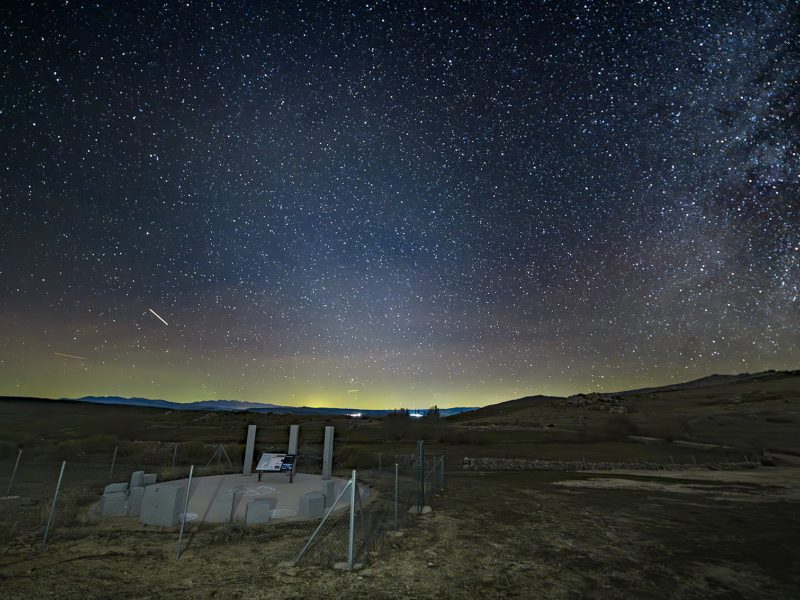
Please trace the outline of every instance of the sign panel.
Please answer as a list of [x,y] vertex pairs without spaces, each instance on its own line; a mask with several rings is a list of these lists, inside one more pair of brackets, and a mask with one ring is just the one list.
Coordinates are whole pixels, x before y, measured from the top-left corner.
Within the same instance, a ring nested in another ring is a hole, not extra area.
[[275,454],[263,453],[256,467],[256,471],[265,472],[291,472],[295,461],[296,455],[288,454]]

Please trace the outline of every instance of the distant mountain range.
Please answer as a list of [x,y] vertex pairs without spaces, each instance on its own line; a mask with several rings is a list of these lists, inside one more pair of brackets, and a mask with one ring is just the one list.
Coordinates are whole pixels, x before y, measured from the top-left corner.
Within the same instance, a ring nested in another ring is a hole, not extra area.
[[[138,398],[134,397],[130,398],[111,396],[88,396],[79,398],[61,398],[66,400],[99,404],[135,406],[167,409],[172,410],[203,411],[229,411],[284,414],[349,415],[359,413],[364,416],[371,417],[380,417],[392,412],[392,410],[375,410],[352,408],[311,407],[302,406],[298,407],[266,403],[248,402],[232,400],[210,400],[185,403],[180,403],[157,399]],[[454,408],[440,408],[440,416],[449,416],[474,410],[478,407],[458,407]]]
[[[286,414],[349,415],[356,413],[369,417],[383,417],[393,410],[376,410],[372,409],[293,406],[231,400],[209,400],[186,403],[181,403],[158,399],[139,398],[135,397],[129,398],[113,396],[87,396],[80,398],[61,398],[61,400],[99,404],[135,406],[185,411],[233,411],[263,413]],[[757,380],[785,375],[800,375],[800,371],[778,371],[770,370],[757,373],[744,373],[733,375],[725,375],[715,374],[687,382],[655,387],[628,390],[615,393],[620,395],[654,393],[701,388]],[[473,413],[462,418],[468,419],[496,414],[505,414],[508,410],[521,409],[527,406],[560,399],[556,397],[544,396],[529,396],[483,407],[468,407],[440,408],[440,415],[444,417]]]

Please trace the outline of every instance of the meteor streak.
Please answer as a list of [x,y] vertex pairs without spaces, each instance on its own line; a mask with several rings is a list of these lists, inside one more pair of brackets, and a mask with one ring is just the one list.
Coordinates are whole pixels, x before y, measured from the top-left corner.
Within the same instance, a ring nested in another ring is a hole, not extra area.
[[149,311],[161,321],[166,325],[168,325],[168,323],[159,315],[151,308],[150,307]]
[[84,360],[89,360],[84,357],[77,356],[58,352],[54,352],[54,354],[59,356],[73,358],[73,359]]

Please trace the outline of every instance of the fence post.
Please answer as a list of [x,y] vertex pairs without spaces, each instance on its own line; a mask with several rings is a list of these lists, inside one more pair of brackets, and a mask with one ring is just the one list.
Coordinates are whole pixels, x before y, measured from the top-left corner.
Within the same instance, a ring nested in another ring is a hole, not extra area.
[[176,441],[173,453],[172,461],[172,465],[170,466],[174,467],[175,465],[177,449],[179,444]]
[[418,514],[422,514],[422,508],[424,504],[425,467],[424,460],[424,441],[420,440],[417,444],[418,455],[417,459],[418,463],[418,470],[417,477],[418,481],[417,488],[417,510]]
[[188,508],[188,504],[190,492],[193,473],[193,465],[191,465],[190,470],[186,494],[185,498],[184,507],[181,519],[181,524],[178,543],[176,553],[176,561],[180,558],[181,547],[183,534],[186,520],[186,515]]
[[399,467],[398,463],[395,463],[395,473],[394,506],[394,529],[396,533],[398,530],[398,504],[399,488],[398,490],[399,482]]
[[109,473],[109,479],[111,479],[113,472],[118,449],[119,448],[115,446],[112,458],[112,460]]
[[445,484],[445,455],[442,455],[442,460],[441,481],[441,489],[444,490]]
[[378,453],[378,470],[380,474],[382,471],[382,453]]
[[349,524],[348,551],[348,569],[352,570],[354,562],[354,545],[355,523],[355,511],[356,493],[357,479],[356,470],[352,470]]
[[22,448],[20,448],[17,456],[8,487],[6,496],[10,496],[12,488],[15,478],[22,453]]
[[51,508],[45,530],[44,535],[42,547],[43,549],[46,547],[49,531],[52,521],[54,514],[56,503],[60,488],[66,463],[67,462],[63,460],[57,484],[52,503]]

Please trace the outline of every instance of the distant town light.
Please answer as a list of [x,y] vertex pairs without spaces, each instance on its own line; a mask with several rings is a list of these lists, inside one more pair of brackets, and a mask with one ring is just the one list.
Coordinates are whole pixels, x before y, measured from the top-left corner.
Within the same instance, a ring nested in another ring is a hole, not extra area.
[[354,418],[360,418],[362,417],[362,413],[360,412],[356,413],[352,413],[348,414],[349,417]]
[[412,412],[413,413],[409,413],[409,417],[414,418],[420,418],[424,416],[424,415],[420,413]]

